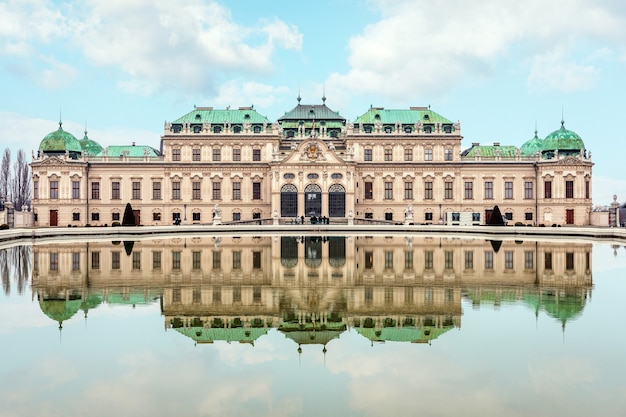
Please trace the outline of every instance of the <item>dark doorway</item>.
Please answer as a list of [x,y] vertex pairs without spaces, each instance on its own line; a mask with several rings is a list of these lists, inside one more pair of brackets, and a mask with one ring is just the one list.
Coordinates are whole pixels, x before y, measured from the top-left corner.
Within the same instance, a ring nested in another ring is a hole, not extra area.
[[345,217],[345,189],[342,185],[338,184],[333,184],[329,189],[329,196],[328,207],[329,217]]
[[304,214],[308,217],[313,216],[321,216],[321,189],[319,185],[315,184],[309,184],[305,189],[305,210]]
[[574,210],[572,209],[566,209],[566,224],[574,224]]
[[50,226],[58,226],[58,210],[50,210]]

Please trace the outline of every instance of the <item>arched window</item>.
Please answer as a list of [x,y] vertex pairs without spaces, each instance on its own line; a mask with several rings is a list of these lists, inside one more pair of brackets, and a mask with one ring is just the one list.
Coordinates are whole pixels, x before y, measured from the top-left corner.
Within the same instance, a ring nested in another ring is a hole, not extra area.
[[292,184],[285,184],[281,189],[281,217],[296,217],[298,213],[297,195],[298,195],[297,187]]
[[344,187],[340,184],[334,184],[330,186],[328,196],[329,196],[328,205],[328,209],[329,217],[345,217],[345,198],[346,192]]

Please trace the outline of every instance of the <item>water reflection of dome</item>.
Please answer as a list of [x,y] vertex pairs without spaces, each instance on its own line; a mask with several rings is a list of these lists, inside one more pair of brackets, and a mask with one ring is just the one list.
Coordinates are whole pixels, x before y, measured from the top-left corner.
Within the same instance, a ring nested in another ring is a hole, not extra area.
[[286,338],[291,339],[299,345],[314,344],[327,345],[331,340],[338,339],[343,332],[347,329],[347,325],[340,321],[338,322],[329,322],[322,324],[318,323],[284,323],[279,326],[278,330],[284,334]]
[[61,328],[64,321],[68,320],[76,314],[81,308],[83,301],[79,296],[71,296],[68,298],[48,298],[40,301],[39,304],[42,311],[46,316],[59,323],[59,328]]
[[560,321],[564,326],[567,321],[571,321],[581,314],[585,306],[586,297],[578,293],[565,292],[563,295],[556,291],[545,291],[540,294],[529,294],[524,297],[524,301],[535,309],[536,312],[543,310],[550,316]]
[[253,344],[260,337],[268,333],[269,329],[264,320],[260,318],[255,318],[245,321],[240,317],[236,317],[229,321],[227,327],[225,322],[220,317],[206,322],[198,317],[185,320],[179,317],[172,319],[170,325],[178,332],[192,339],[197,343],[213,343],[217,341],[248,343]]

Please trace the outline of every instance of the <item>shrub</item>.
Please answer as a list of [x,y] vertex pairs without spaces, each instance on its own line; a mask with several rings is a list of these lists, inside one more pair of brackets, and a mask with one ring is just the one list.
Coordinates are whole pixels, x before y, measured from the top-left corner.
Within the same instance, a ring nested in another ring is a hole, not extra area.
[[121,225],[119,221],[114,221],[116,222],[112,222],[111,226],[113,227],[117,227]]
[[9,228],[8,224],[3,224],[1,225],[0,226],[0,230],[5,230],[9,229]]

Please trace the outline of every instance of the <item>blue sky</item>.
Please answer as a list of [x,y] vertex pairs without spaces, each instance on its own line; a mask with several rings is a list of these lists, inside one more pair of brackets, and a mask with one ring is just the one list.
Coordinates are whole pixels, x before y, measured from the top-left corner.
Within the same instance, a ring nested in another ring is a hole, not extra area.
[[626,4],[621,0],[529,0],[524,2],[508,0],[426,0],[343,0],[304,2],[277,0],[267,2],[188,0],[90,0],[78,1],[0,0],[0,144],[13,150],[24,149],[29,156],[45,135],[56,128],[61,110],[64,129],[81,138],[86,125],[90,137],[105,145],[136,143],[158,147],[164,121],[171,121],[191,110],[194,105],[220,108],[252,105],[273,121],[294,106],[299,92],[303,103],[319,104],[324,93],[327,105],[352,121],[371,105],[395,108],[427,105],[451,120],[460,121],[465,148],[473,142],[521,145],[533,136],[536,124],[540,138],[559,128],[562,116],[566,127],[582,136],[594,162],[593,204],[608,204],[616,193],[620,202],[626,201],[626,180],[621,173],[626,63]]

